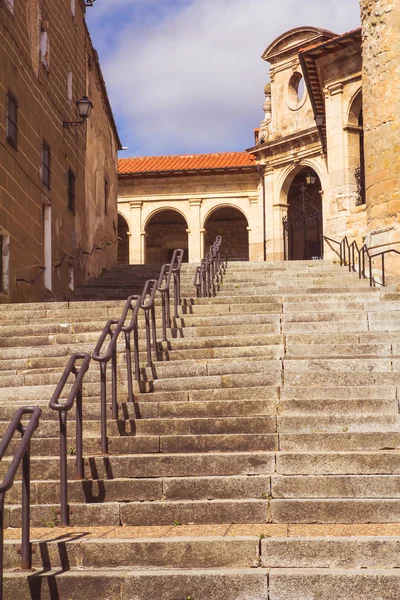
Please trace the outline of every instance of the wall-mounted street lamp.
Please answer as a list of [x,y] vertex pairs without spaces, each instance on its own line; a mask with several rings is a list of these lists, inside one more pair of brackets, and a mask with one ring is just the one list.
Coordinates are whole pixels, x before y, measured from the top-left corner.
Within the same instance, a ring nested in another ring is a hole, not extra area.
[[80,118],[81,116],[81,121],[70,122],[64,121],[62,125],[66,128],[71,128],[80,125],[84,124],[90,115],[93,105],[87,96],[82,96],[81,100],[77,101],[77,107]]
[[96,0],[84,0],[84,3],[86,7],[91,7],[95,1]]
[[316,175],[315,175],[311,172],[306,174],[306,182],[308,186],[313,185],[316,183],[317,179]]
[[324,125],[325,119],[324,115],[320,115],[318,113],[315,117],[315,120],[317,127],[321,128]]

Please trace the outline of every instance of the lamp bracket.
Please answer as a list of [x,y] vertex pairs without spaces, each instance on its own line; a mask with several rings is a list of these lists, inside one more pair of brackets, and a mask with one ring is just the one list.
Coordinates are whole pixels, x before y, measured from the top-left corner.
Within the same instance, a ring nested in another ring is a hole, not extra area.
[[75,127],[79,125],[81,125],[85,123],[85,120],[80,120],[82,121],[70,122],[64,121],[63,123],[63,127],[68,129],[71,128]]

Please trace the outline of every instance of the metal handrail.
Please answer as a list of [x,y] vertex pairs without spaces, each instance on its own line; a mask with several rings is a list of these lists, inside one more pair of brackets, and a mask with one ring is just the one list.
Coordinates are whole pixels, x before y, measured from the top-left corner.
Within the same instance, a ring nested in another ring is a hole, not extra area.
[[[40,407],[27,406],[17,409],[0,443],[0,461],[2,460],[14,435],[17,431],[21,433],[22,439],[12,459],[5,476],[0,486],[0,600],[3,598],[3,575],[4,553],[4,510],[5,496],[6,492],[10,490],[13,485],[16,474],[22,462],[22,523],[21,566],[21,570],[30,570],[32,566],[32,550],[30,540],[30,443],[33,435],[37,428],[42,411]],[[21,421],[23,415],[31,415],[28,425],[24,426]]]
[[[163,329],[164,339],[166,339],[166,330],[170,323],[169,289],[172,275],[174,279],[175,314],[178,318],[178,307],[181,301],[180,296],[180,271],[184,253],[181,249],[174,251],[171,263],[163,265],[158,280],[152,279],[146,280],[141,296],[130,296],[127,300],[120,319],[110,319],[105,326],[92,355],[93,360],[100,364],[101,386],[101,450],[103,454],[108,454],[107,422],[107,364],[112,360],[112,379],[111,383],[112,395],[112,418],[118,420],[117,367],[117,345],[120,334],[123,333],[125,337],[125,346],[127,373],[128,391],[129,399],[133,401],[133,387],[131,341],[132,331],[134,336],[134,360],[135,380],[140,381],[139,333],[138,320],[139,311],[143,309],[145,316],[147,364],[150,368],[153,364],[153,351],[157,352],[157,338],[155,308],[155,298],[158,290],[162,294],[163,302]],[[102,355],[102,349],[109,335],[110,340],[106,352]],[[126,324],[130,312],[130,322]]]
[[167,341],[167,328],[171,328],[170,307],[170,282],[173,274],[174,280],[174,318],[177,319],[179,317],[178,310],[181,303],[180,288],[180,272],[182,261],[183,261],[184,251],[180,249],[174,251],[171,262],[172,263],[163,265],[158,281],[157,290],[162,294],[162,319],[163,341]]
[[104,243],[103,246],[97,245],[99,244],[94,244],[91,251],[87,250],[82,247],[80,247],[76,256],[70,254],[65,252],[61,260],[57,263],[55,263],[54,268],[58,268],[61,267],[66,259],[73,260],[77,261],[81,255],[87,255],[92,256],[95,250],[100,250],[104,252],[106,251],[107,247],[112,246],[116,246],[120,238],[117,235],[114,242],[109,240]]
[[[65,252],[61,260],[53,265],[55,269],[61,267],[66,259],[77,261],[81,255],[87,255],[92,256],[95,250],[100,250],[105,252],[108,246],[115,246],[120,238],[117,236],[114,242],[109,240],[105,242],[103,246],[97,245],[99,244],[94,244],[91,251],[85,249],[81,247],[78,251],[77,255],[75,256]],[[19,278],[16,279],[16,282],[24,282],[33,285],[39,278],[47,269],[43,266],[39,267],[39,272],[33,279]]]
[[132,312],[129,325],[121,327],[125,337],[125,347],[127,370],[128,394],[129,401],[133,401],[134,397],[133,390],[132,365],[131,342],[131,334],[133,331],[134,339],[134,358],[135,378],[136,382],[140,380],[140,365],[139,344],[138,315],[141,305],[141,296],[131,296],[127,299],[126,306],[125,321],[130,310]]
[[[91,359],[90,355],[86,353],[76,354],[72,355],[68,363],[52,397],[49,404],[50,409],[59,412],[60,450],[60,491],[61,525],[69,525],[69,513],[67,483],[67,414],[73,407],[76,401],[76,476],[77,480],[84,480],[83,447],[83,428],[82,405],[82,386],[84,376],[88,370]],[[65,402],[60,402],[60,397],[71,374],[76,376],[68,397]],[[76,363],[82,360],[83,362],[78,369]]]
[[222,283],[223,275],[226,271],[227,265],[227,257],[226,255],[225,264],[221,257],[221,251],[222,237],[218,235],[214,243],[210,246],[210,250],[201,261],[200,265],[196,270],[193,283],[196,288],[196,294],[198,298],[216,296],[216,284]]
[[[390,253],[399,254],[400,256],[400,251],[394,249],[390,249],[372,254],[365,243],[360,249],[355,239],[351,244],[347,236],[344,237],[340,242],[326,236],[322,236],[322,239],[339,245],[340,266],[349,266],[349,272],[358,271],[359,279],[369,279],[370,287],[373,287],[376,283],[372,270],[372,263],[374,258],[381,257],[381,284],[384,288],[386,284],[385,261],[385,256]],[[367,277],[366,273],[366,258],[368,261],[369,273]],[[358,257],[356,261],[356,253]],[[358,263],[358,269],[356,267]]]
[[[101,450],[103,454],[108,454],[107,421],[107,365],[111,359],[112,365],[111,369],[112,409],[112,418],[118,420],[117,376],[117,351],[116,351],[118,339],[123,327],[129,309],[126,304],[121,318],[108,320],[92,355],[93,360],[100,364],[100,373],[101,389],[100,393],[101,399]],[[101,354],[102,349],[108,336],[110,336],[110,340],[105,354]]]

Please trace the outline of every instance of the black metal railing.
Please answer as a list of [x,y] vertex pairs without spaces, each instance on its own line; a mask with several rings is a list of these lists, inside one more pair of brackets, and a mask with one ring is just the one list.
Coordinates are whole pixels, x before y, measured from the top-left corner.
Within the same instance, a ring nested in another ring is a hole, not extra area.
[[[125,339],[125,350],[127,373],[128,394],[129,400],[133,402],[133,376],[136,381],[140,381],[141,375],[139,345],[139,328],[138,319],[140,311],[144,312],[145,330],[145,342],[148,368],[153,366],[153,353],[157,353],[157,331],[155,305],[156,295],[159,290],[161,295],[162,305],[162,320],[163,340],[167,340],[167,329],[171,327],[170,308],[170,288],[172,279],[174,286],[174,316],[178,318],[181,300],[180,295],[180,271],[184,254],[183,250],[179,249],[174,251],[171,263],[163,265],[158,280],[154,279],[146,280],[141,296],[130,296],[127,300],[120,319],[110,319],[105,326],[92,355],[93,360],[100,364],[101,427],[101,450],[103,454],[108,454],[107,417],[107,365],[111,360],[111,390],[112,418],[118,420],[117,365],[117,346],[119,337],[123,332]],[[106,351],[101,353],[108,337],[109,341]],[[132,332],[134,353],[132,366],[132,347],[131,338]]]
[[[85,353],[77,354],[71,356],[62,376],[50,401],[49,406],[52,410],[57,411],[59,415],[60,457],[60,493],[61,525],[69,525],[69,512],[67,482],[68,478],[67,469],[67,420],[68,412],[72,409],[75,403],[76,409],[76,427],[75,440],[76,448],[75,452],[76,456],[76,480],[84,480],[83,443],[83,425],[82,402],[82,388],[84,376],[88,370],[91,358],[89,354]],[[71,375],[74,376],[74,381],[67,398],[64,402],[60,402],[60,397]],[[82,362],[78,368],[77,364],[78,362]]]
[[225,262],[221,257],[221,251],[222,237],[218,235],[215,241],[210,247],[210,250],[202,260],[199,267],[197,267],[193,283],[196,288],[196,294],[198,298],[204,298],[214,296],[216,295],[217,287],[222,281],[223,275],[226,271],[228,259],[226,255]]
[[[54,264],[54,269],[59,268],[64,264],[65,260],[71,260],[78,261],[81,255],[92,256],[95,251],[100,251],[105,252],[108,247],[112,246],[116,246],[118,242],[121,238],[117,236],[115,240],[113,241],[108,240],[101,246],[97,244],[94,244],[91,250],[85,249],[81,246],[75,256],[65,252],[61,260]],[[44,274],[47,269],[43,266],[38,266],[39,270],[37,274],[33,279],[21,278],[16,278],[16,282],[25,283],[32,285]]]
[[[3,596],[4,534],[4,510],[5,496],[6,492],[10,490],[13,485],[16,474],[22,462],[22,532],[21,555],[21,570],[30,570],[32,566],[32,550],[30,540],[30,444],[32,436],[37,428],[42,411],[39,407],[28,406],[17,409],[0,443],[0,461],[2,460],[16,432],[21,433],[22,438],[15,452],[5,476],[0,486],[0,600],[2,600]],[[27,426],[23,425],[22,418],[26,415],[31,415]]]
[[[386,250],[372,254],[366,243],[359,247],[356,241],[350,242],[346,235],[340,242],[323,235],[323,240],[333,243],[339,246],[340,266],[347,266],[350,272],[358,272],[360,279],[368,279],[371,287],[375,286],[377,282],[373,274],[373,263],[374,259],[381,259],[381,278],[380,285],[386,286],[385,260],[386,254],[400,254],[400,251],[393,249]],[[368,275],[367,270],[366,266],[368,266]]]

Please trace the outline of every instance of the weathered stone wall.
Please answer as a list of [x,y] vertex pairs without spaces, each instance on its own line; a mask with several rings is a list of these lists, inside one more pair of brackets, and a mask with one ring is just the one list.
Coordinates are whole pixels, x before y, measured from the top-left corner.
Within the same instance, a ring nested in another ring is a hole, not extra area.
[[209,220],[206,225],[205,244],[205,251],[209,251],[209,247],[215,240],[218,235],[222,235],[222,243],[221,250],[224,257],[227,252],[231,259],[249,260],[249,247],[248,238],[247,223],[245,219],[233,221],[215,221]]
[[400,31],[400,0],[361,0],[361,11],[363,31],[363,82],[367,207],[367,243],[373,247],[396,246],[400,241],[400,191],[399,187],[400,171]]
[[[82,256],[78,262],[67,260],[62,268],[53,268],[66,253],[76,255],[80,247],[91,250],[94,243],[101,245],[104,241],[116,238],[116,135],[110,129],[103,91],[94,82],[100,78],[95,70],[87,72],[88,59],[92,51],[88,37],[84,18],[85,8],[82,0],[76,0],[74,16],[71,1],[35,0],[17,0],[12,14],[9,3],[0,1],[0,61],[2,72],[0,82],[0,233],[9,240],[8,286],[4,286],[0,301],[28,301],[39,300],[51,293],[58,295],[68,292],[72,268],[76,283],[84,281],[91,275],[98,274],[103,265],[116,261],[116,248],[108,246],[107,253],[97,251],[92,258]],[[95,196],[100,200],[104,189],[101,185],[103,172],[97,181],[86,165],[96,154],[100,155],[100,169],[107,163],[107,173],[110,180],[109,215],[100,214],[94,219],[94,200],[87,195],[87,188],[97,187]],[[8,92],[14,96],[18,104],[18,145],[15,149],[6,139],[7,101]],[[88,125],[67,129],[63,127],[63,121],[78,121],[76,101],[87,93],[92,95],[94,106]],[[51,150],[50,166],[50,190],[42,181],[41,168],[43,140]],[[76,174],[75,215],[68,208],[67,185],[67,172],[70,168]],[[17,283],[17,278],[31,279],[36,277],[41,266],[46,266],[46,273],[38,278],[35,284]],[[49,222],[47,252],[44,247],[45,213]],[[47,51],[39,51],[44,48],[47,37]]]

